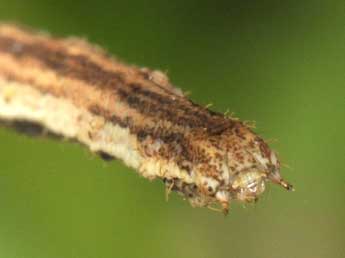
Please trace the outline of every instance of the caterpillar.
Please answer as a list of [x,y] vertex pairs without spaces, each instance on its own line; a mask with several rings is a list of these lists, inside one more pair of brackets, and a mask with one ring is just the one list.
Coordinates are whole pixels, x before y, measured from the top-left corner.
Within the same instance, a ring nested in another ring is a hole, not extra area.
[[266,182],[270,181],[289,190],[294,188],[280,176],[280,163],[275,152],[271,150],[266,142],[251,130],[247,124],[239,120],[208,109],[193,102],[179,89],[174,86],[163,72],[125,64],[112,57],[99,47],[78,38],[56,38],[44,33],[10,24],[0,24],[0,121],[12,124],[21,123],[39,125],[54,134],[70,139],[76,140],[89,148],[92,152],[101,153],[105,157],[113,157],[121,160],[128,166],[137,170],[140,175],[151,180],[158,179],[163,180],[167,192],[176,191],[195,207],[213,207],[217,205],[224,213],[228,213],[230,201],[238,200],[244,202],[253,202],[264,192]]

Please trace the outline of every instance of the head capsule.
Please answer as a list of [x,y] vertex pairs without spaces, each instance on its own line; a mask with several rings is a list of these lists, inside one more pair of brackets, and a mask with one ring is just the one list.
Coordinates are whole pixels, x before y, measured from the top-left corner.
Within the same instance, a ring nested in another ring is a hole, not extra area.
[[257,196],[264,192],[265,188],[265,179],[267,175],[263,172],[259,171],[255,169],[252,169],[252,170],[241,172],[235,177],[235,179],[232,184],[232,188],[235,190],[234,198],[245,202],[252,202],[257,200]]

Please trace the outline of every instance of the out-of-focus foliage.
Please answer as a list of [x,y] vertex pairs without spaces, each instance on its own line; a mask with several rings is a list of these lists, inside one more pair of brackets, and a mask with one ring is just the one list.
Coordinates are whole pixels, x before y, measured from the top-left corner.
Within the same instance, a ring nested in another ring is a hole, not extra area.
[[291,193],[272,185],[256,205],[233,204],[228,217],[206,209],[193,209],[174,194],[168,203],[164,200],[163,183],[146,181],[119,162],[105,163],[76,144],[46,139],[35,139],[19,135],[8,129],[0,129],[0,257],[13,258],[50,258],[167,257],[214,257],[314,257],[345,257],[345,173],[344,169],[345,97],[345,1],[153,1],[38,1],[0,0],[0,20],[13,21],[45,30],[60,36],[79,35],[103,46],[127,62],[167,71],[175,85],[192,92],[192,99],[203,104],[214,103],[213,109],[224,112],[228,109],[244,120],[256,120],[257,131],[267,139],[278,139],[271,144],[279,153],[283,163],[288,164],[290,168],[283,168],[282,174],[295,185],[296,191]]

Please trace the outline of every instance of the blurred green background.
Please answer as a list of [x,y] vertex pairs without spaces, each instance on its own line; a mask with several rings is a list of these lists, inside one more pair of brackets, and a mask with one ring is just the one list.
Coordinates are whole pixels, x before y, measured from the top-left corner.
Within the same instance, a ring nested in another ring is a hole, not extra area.
[[18,22],[62,36],[81,36],[108,49],[111,53],[130,63],[167,71],[174,84],[192,93],[191,98],[201,104],[214,103],[213,109],[224,113],[228,109],[244,120],[256,120],[257,132],[267,139],[278,139],[270,145],[279,152],[282,162],[292,167],[281,170],[284,177],[295,185],[296,191],[291,194],[276,186],[271,186],[256,205],[233,204],[228,217],[206,209],[192,208],[174,193],[168,203],[164,198],[164,188],[162,182],[148,182],[118,161],[106,163],[77,144],[46,139],[33,139],[4,128],[0,128],[0,258],[38,258],[179,257],[198,258],[205,257],[302,257],[345,257],[345,72],[345,1],[337,1],[142,1],[36,1],[0,0],[0,20]]

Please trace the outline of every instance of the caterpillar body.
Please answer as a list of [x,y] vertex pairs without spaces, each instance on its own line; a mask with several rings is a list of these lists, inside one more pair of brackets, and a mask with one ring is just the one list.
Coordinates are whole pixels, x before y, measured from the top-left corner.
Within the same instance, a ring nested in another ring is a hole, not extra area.
[[248,202],[255,201],[264,190],[266,181],[270,181],[291,190],[292,186],[281,178],[280,171],[280,164],[275,152],[271,150],[265,141],[257,135],[243,122],[213,111],[192,102],[178,89],[172,85],[163,72],[127,65],[111,57],[101,49],[77,38],[60,39],[9,24],[1,24],[0,29],[0,120],[7,122],[27,122],[37,124],[58,135],[76,140],[85,145],[93,152],[98,152],[110,157],[116,157],[148,179],[161,179],[166,186],[167,191],[177,191],[194,206],[211,206],[218,203],[225,214],[228,212],[230,201],[237,200]]

